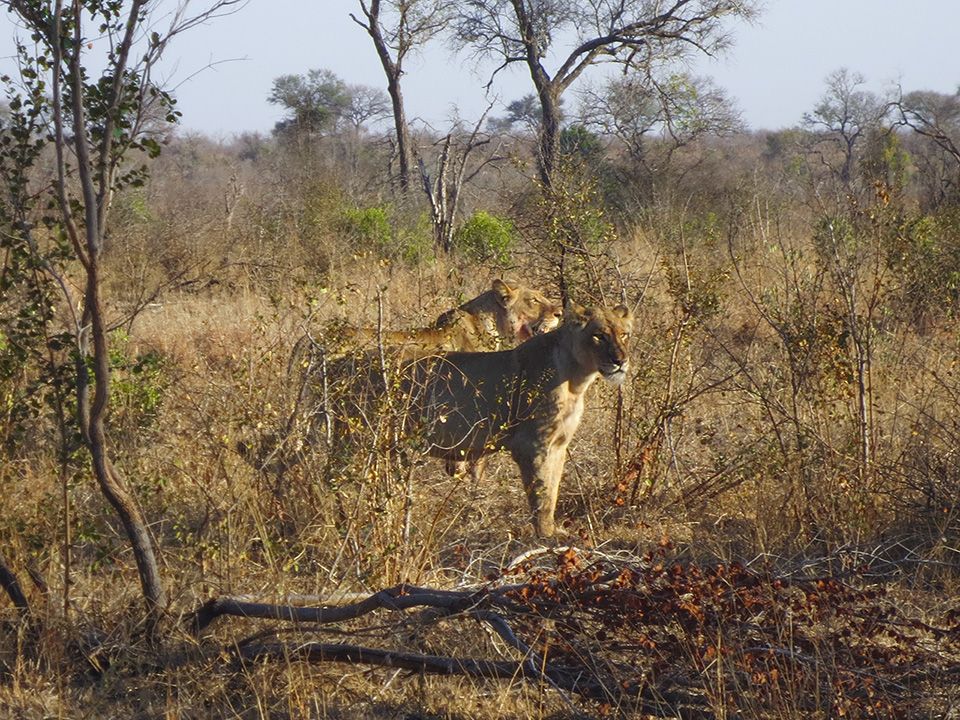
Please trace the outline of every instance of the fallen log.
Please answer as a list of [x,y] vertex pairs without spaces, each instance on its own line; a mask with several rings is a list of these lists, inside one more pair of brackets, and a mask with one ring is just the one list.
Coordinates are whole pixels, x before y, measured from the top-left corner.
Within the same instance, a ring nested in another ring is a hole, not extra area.
[[[419,607],[439,608],[452,612],[459,612],[475,604],[478,593],[474,591],[446,591],[400,584],[374,593],[359,601],[344,605],[324,604],[313,606],[294,604],[282,605],[256,601],[247,596],[225,596],[209,600],[188,617],[187,624],[195,635],[200,633],[217,618],[224,615],[314,624],[331,624],[361,617],[379,609],[404,610]],[[319,600],[313,596],[296,596],[287,599],[301,602]]]

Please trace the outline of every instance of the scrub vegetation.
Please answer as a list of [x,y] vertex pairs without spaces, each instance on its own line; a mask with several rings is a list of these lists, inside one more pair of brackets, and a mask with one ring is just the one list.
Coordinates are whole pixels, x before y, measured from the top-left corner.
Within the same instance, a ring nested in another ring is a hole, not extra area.
[[[725,50],[732,20],[755,15],[750,3],[692,1],[654,18],[647,3],[407,2],[357,2],[356,13],[384,67],[387,93],[341,80],[347,68],[291,69],[264,99],[287,113],[273,131],[218,141],[179,130],[175,98],[154,84],[153,64],[186,31],[199,40],[235,2],[208,3],[211,27],[180,17],[169,32],[144,32],[149,2],[8,2],[28,36],[0,121],[0,714],[6,717],[289,718],[950,718],[960,710],[960,96],[907,88],[879,97],[854,70],[839,69],[825,79],[822,99],[790,129],[745,130],[732,100],[709,79],[687,76],[672,60],[680,51]],[[432,326],[440,315],[490,288],[495,277],[538,289],[552,299],[633,311],[629,367],[622,385],[593,384],[563,472],[553,540],[536,537],[517,467],[504,452],[453,476],[405,429],[404,350],[386,346],[384,332]],[[427,42],[443,42],[533,70],[531,94],[440,130],[406,120],[397,61]],[[325,424],[322,395],[293,352],[306,338],[323,351],[309,361],[361,368],[323,392],[356,392],[358,378],[370,376],[378,391],[363,417]],[[609,82],[594,66],[601,58],[622,64]],[[350,351],[356,328],[369,328],[364,349]],[[550,45],[574,33],[582,42],[569,49]],[[547,57],[570,62],[537,76]]]

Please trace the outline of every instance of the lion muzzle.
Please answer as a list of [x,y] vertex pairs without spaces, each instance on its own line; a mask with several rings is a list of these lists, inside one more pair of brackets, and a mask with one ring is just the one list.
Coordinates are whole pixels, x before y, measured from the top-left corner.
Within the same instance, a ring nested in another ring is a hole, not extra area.
[[610,363],[602,365],[599,369],[600,375],[604,380],[612,385],[617,386],[622,384],[626,376],[628,367],[628,363]]

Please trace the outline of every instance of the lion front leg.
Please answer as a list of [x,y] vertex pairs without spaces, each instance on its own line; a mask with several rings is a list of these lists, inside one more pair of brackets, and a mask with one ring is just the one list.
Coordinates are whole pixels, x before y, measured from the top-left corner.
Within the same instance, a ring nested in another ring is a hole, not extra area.
[[474,485],[482,480],[487,459],[486,455],[477,458],[466,460],[461,460],[450,458],[446,458],[444,462],[445,470],[450,477],[468,477]]
[[565,447],[559,448],[555,447],[542,454],[531,455],[518,451],[511,454],[518,465],[532,516],[533,525],[538,536],[546,538],[554,536],[555,530],[555,511],[561,477],[565,460]]

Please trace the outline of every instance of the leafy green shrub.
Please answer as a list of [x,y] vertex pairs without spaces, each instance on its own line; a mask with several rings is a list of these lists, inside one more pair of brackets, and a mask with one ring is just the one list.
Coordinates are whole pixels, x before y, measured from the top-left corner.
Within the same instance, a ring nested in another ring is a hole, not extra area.
[[947,211],[934,216],[926,215],[906,219],[898,225],[886,242],[887,261],[896,272],[901,285],[901,301],[911,318],[915,321],[927,315],[955,314],[960,303],[960,251],[955,240],[960,232],[960,213]]
[[514,227],[511,221],[483,211],[477,211],[456,231],[454,241],[456,247],[469,257],[479,261],[491,260],[498,263],[505,264],[509,261],[510,251],[515,239]]
[[[0,209],[0,315],[0,445],[0,452],[18,456],[25,451],[47,446],[57,436],[56,427],[72,426],[74,413],[68,408],[74,385],[72,377],[73,364],[65,351],[72,347],[72,337],[56,330],[56,312],[59,292],[52,273],[44,272],[44,268],[55,268],[58,273],[64,274],[65,259],[69,253],[65,238],[58,236],[44,238],[44,243],[36,243],[5,220],[9,210],[5,204]],[[10,160],[0,152],[0,165]],[[0,174],[9,173],[8,169],[0,168]],[[7,142],[10,136],[3,134],[2,139]]]
[[434,248],[430,222],[426,213],[421,213],[414,222],[399,223],[396,230],[395,253],[406,263],[413,266],[434,260]]
[[813,243],[820,263],[825,267],[830,267],[839,262],[847,265],[851,264],[856,265],[857,256],[863,249],[865,241],[852,220],[841,215],[822,216],[816,224],[814,230]]
[[130,341],[125,332],[118,330],[112,334],[110,346],[111,382],[111,419],[114,430],[132,439],[141,431],[153,425],[160,411],[170,381],[167,373],[163,356],[156,352],[135,353],[130,346]]
[[112,205],[114,222],[121,226],[126,227],[136,224],[145,225],[157,220],[156,216],[149,204],[145,190],[139,186],[118,194]]
[[563,129],[560,134],[559,139],[560,152],[565,156],[574,158],[590,166],[597,166],[601,162],[603,154],[603,143],[600,136],[581,125],[573,124]]
[[387,211],[384,207],[371,207],[367,208],[349,208],[342,211],[338,223],[340,231],[366,248],[380,252],[386,252],[391,247],[392,231]]

